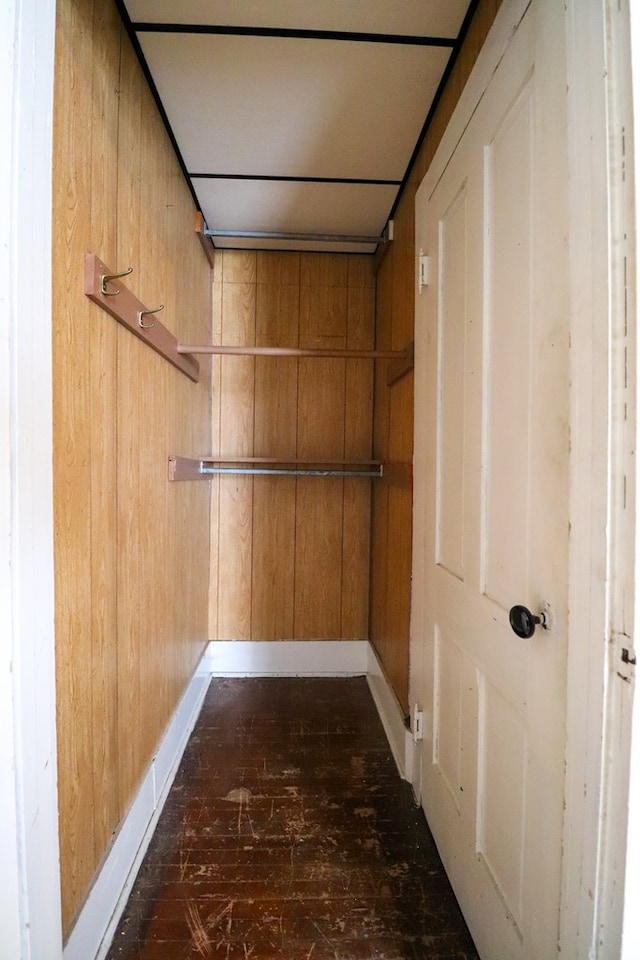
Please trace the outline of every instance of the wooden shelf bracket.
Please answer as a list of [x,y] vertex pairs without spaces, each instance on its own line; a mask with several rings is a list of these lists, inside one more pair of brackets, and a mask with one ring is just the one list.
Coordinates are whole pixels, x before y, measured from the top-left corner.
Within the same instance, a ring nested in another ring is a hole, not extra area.
[[162,306],[150,309],[138,300],[119,278],[132,272],[130,268],[119,275],[111,270],[94,254],[85,254],[85,295],[158,353],[193,381],[199,382],[199,363],[194,357],[178,350],[178,341],[158,319],[150,317],[162,310]]
[[195,230],[196,234],[211,268],[213,270],[215,266],[215,248],[211,237],[207,235],[207,226],[201,211],[197,211],[195,215]]
[[404,353],[404,356],[393,360],[387,365],[387,376],[386,380],[388,388],[392,386],[414,369],[414,343],[412,342]]

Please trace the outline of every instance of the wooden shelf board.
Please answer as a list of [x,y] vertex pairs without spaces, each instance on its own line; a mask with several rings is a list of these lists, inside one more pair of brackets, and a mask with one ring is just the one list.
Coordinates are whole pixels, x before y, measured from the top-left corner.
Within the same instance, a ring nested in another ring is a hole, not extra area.
[[194,355],[199,354],[206,354],[236,356],[307,357],[381,360],[385,359],[406,362],[412,359],[413,355],[411,350],[398,351],[394,350],[371,350],[308,348],[279,347],[239,346],[208,344],[192,345],[178,344],[178,353]]

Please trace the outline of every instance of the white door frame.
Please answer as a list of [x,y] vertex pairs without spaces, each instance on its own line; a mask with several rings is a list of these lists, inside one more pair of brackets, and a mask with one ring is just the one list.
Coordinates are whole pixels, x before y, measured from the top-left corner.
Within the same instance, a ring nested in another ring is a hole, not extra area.
[[0,876],[0,940],[2,955],[17,960],[56,960],[62,956],[58,838],[55,710],[51,351],[51,175],[55,0],[2,0],[0,7],[0,210],[0,400],[0,849],[3,855]]
[[629,9],[626,0],[569,0],[567,5],[570,201],[570,253],[572,293],[572,349],[570,622],[568,683],[566,812],[564,838],[564,880],[560,942],[563,957],[607,958],[620,955],[623,918],[630,734],[635,669],[622,664],[622,648],[633,648],[636,487],[635,439],[637,403],[634,233],[633,229],[632,110],[629,55]]
[[[629,115],[624,136],[620,122],[621,91],[629,88],[629,65],[622,53],[628,38],[628,6],[613,0],[567,0],[569,184],[571,287],[571,522],[566,807],[560,937],[562,956],[571,960],[597,960],[619,955],[622,928],[627,790],[631,713],[617,710],[633,685],[614,678],[623,643],[633,611],[635,488],[635,363],[624,364],[624,347],[635,357],[635,315],[631,305],[626,336],[621,335],[624,284],[621,279],[625,257],[627,296],[634,294],[634,261],[620,239],[632,200],[629,172],[631,135]],[[456,144],[513,29],[528,4],[526,0],[505,0],[443,139],[442,150]],[[426,507],[420,496],[420,445],[416,442],[412,622],[410,702],[420,704],[423,661],[421,579],[425,561],[421,525],[426,522]],[[632,494],[625,510],[619,504],[624,475]],[[627,150],[625,179],[622,172],[623,149]],[[627,402],[628,419],[621,417],[622,402]],[[416,385],[422,375],[417,364]],[[626,396],[620,397],[626,379]]]
[[[629,816],[627,835],[626,864],[622,942],[622,960],[635,960],[640,954],[640,912],[637,907],[640,894],[640,697],[636,695],[632,706],[629,792],[626,803]],[[630,43],[630,53],[632,82],[629,89],[632,100],[631,109],[634,134],[633,151],[633,164],[635,191],[633,218],[631,232],[635,240],[635,248],[631,250],[631,260],[634,265],[632,306],[637,318],[638,304],[638,277],[640,273],[640,203],[638,199],[638,189],[640,185],[640,5],[631,1],[629,8],[631,30]],[[640,645],[640,604],[636,603],[633,634],[635,640],[636,658]],[[635,540],[635,556],[640,557],[640,524],[636,523]],[[640,570],[636,564],[634,597],[640,596]],[[635,451],[640,450],[640,418],[636,417]],[[636,477],[636,517],[640,516],[640,494]],[[636,328],[636,370],[640,370],[640,354]],[[640,384],[636,382],[636,412],[640,409]]]

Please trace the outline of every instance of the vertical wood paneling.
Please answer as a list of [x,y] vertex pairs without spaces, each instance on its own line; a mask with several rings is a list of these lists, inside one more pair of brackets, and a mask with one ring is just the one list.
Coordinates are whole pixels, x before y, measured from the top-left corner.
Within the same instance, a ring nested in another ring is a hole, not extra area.
[[[208,638],[208,627],[210,491],[205,483],[165,484],[172,520],[168,542],[170,561],[167,592],[173,605],[174,633],[182,638],[181,644],[171,643],[173,669],[165,718],[166,723],[203,649],[203,638]],[[166,169],[166,214],[169,239],[167,269],[172,282],[168,285],[170,302],[175,299],[171,311],[176,333],[192,340],[211,339],[211,275],[201,249],[196,254],[193,244],[193,220],[190,194],[177,166],[166,136],[163,141]],[[166,447],[166,455],[183,447],[190,451],[210,450],[211,416],[211,361],[204,356],[200,361],[201,381],[194,393],[193,385],[186,377],[174,375],[167,366],[165,375],[169,378],[168,394],[171,448]],[[186,260],[175,251],[192,251]]]
[[[344,480],[303,478],[297,481],[296,504],[296,590],[293,633],[296,638],[339,637],[341,627],[342,570],[342,533],[344,509]],[[343,458],[345,440],[346,360],[309,358],[299,361],[298,418],[298,456],[303,459],[331,460]],[[348,257],[306,254],[301,260],[300,347],[347,347]]]
[[[341,636],[369,637],[369,576],[371,487],[358,480],[345,480],[344,487],[343,532],[342,551],[342,591]],[[345,457],[360,460],[370,459],[372,440],[373,390],[373,365],[368,361],[346,360],[345,407]],[[350,256],[348,263],[347,337],[346,346],[350,349],[370,349],[375,345],[371,320],[375,313],[375,280],[371,257]]]
[[[252,480],[220,479],[221,532],[211,543],[219,552],[211,567],[219,572],[211,588],[219,594],[218,607],[210,606],[210,629],[213,637],[258,639],[357,638],[367,637],[370,483],[359,480],[257,477]],[[367,460],[371,455],[372,362],[301,358],[258,358],[251,360],[223,357],[219,397],[214,393],[214,438],[214,452],[221,455],[340,460],[345,456]],[[251,255],[224,251],[222,271],[217,271],[213,294],[220,306],[222,343],[255,343],[262,346],[367,347],[372,345],[375,290],[370,258],[290,253],[259,253],[254,262]],[[255,331],[246,320],[250,293],[244,287],[255,286]],[[240,383],[226,372],[231,358],[237,369],[253,369]],[[237,498],[222,500],[225,485]],[[253,427],[253,445],[249,449],[249,428]]]
[[[166,724],[202,650],[202,639],[208,637],[208,590],[210,502],[208,484],[168,484],[162,474],[157,474],[164,509],[172,519],[168,532],[167,545],[159,571],[160,587],[165,599],[166,615],[162,617],[157,640],[166,650],[166,662],[171,662],[172,670],[159,670],[153,684],[161,692]],[[191,206],[191,199],[159,120],[149,103],[158,131],[155,141],[162,143],[161,170],[162,195],[165,199],[163,214],[165,241],[168,253],[167,280],[161,288],[160,301],[168,304],[165,311],[167,324],[177,336],[211,338],[211,278],[208,270],[203,269],[203,258],[194,254],[184,260],[176,251],[189,250],[193,240],[193,218],[183,215]],[[185,444],[189,451],[207,450],[210,443],[210,359],[203,357],[200,364],[201,382],[194,394],[193,385],[184,377],[176,377],[168,365],[162,365],[162,401],[168,414],[164,436],[159,436],[158,459],[165,464],[170,453]],[[175,634],[183,638],[179,645],[172,640]]]
[[[295,478],[264,476],[254,480],[252,580],[252,613],[251,636],[266,639],[291,638],[293,634],[295,526]],[[254,456],[296,458],[296,418],[292,413],[297,404],[298,362],[293,358],[256,358],[255,391]],[[256,344],[260,346],[297,346],[299,334],[300,260],[297,254],[259,253],[257,263],[257,307]]]
[[[208,610],[208,634],[212,639],[220,636],[218,619],[219,601],[220,555],[220,479],[216,477],[211,479],[210,572],[209,605]],[[221,379],[222,359],[218,356],[212,359],[211,381],[212,385],[211,400],[212,409],[211,424],[211,454],[218,457],[221,453],[221,411],[222,407],[221,392]],[[223,255],[221,251],[216,251],[214,262],[212,288],[212,342],[220,344],[222,340],[222,263]],[[206,453],[208,449],[206,445],[201,452]]]
[[[386,484],[374,485],[372,500],[370,593],[370,637],[389,675],[387,652],[385,646],[388,635],[388,616],[387,601],[389,541],[389,488]],[[396,247],[393,243],[377,275],[376,286],[376,347],[383,349],[391,348],[392,330],[393,282]],[[384,462],[389,462],[390,416],[390,392],[386,384],[386,362],[377,360],[375,367],[373,440],[374,456]],[[393,687],[399,697],[398,688]],[[408,649],[408,637],[406,643]]]
[[296,525],[294,638],[299,639],[340,638],[342,583],[342,552],[343,482],[337,479],[305,478],[297,481],[296,514]]
[[[116,528],[117,508],[116,489],[111,479],[116,456],[117,392],[117,333],[115,325],[101,323],[99,317],[91,316],[90,380],[91,386],[91,506],[92,672],[91,676],[93,753],[94,839],[96,862],[106,847],[120,817],[120,802],[117,763],[117,735],[118,711],[117,662],[113,654],[113,640],[117,631],[117,543],[111,532]],[[111,5],[95,3],[93,33],[104,37],[104,43],[94,47],[92,98],[94,107],[91,135],[91,232],[95,250],[104,262],[111,263],[117,259],[117,183],[112,173],[117,161],[119,103],[117,85],[112,81],[120,72],[120,37],[117,11]]]
[[56,655],[57,713],[60,808],[69,813],[60,822],[60,854],[66,869],[62,895],[63,923],[68,926],[80,897],[88,885],[96,865],[93,805],[93,745],[90,726],[92,715],[92,612],[91,577],[86,565],[91,553],[91,436],[86,411],[90,409],[90,312],[87,303],[77,304],[67,291],[83,287],[83,254],[90,240],[91,211],[85,200],[91,193],[91,166],[77,138],[78,125],[87,132],[92,126],[91,102],[84,94],[92,89],[93,59],[93,3],[80,6],[57,5],[54,139],[56,144],[53,172],[55,210],[53,265],[53,299],[56,321],[53,331],[53,363],[60,364],[67,355],[75,360],[68,377],[53,377],[54,427],[54,481],[56,485],[55,533]]
[[[377,276],[376,346],[402,349],[413,337],[415,270],[414,210],[416,190],[428,168],[502,0],[480,0],[461,49],[410,175],[394,217],[394,240]],[[372,517],[371,612],[371,639],[380,657],[384,669],[402,706],[408,706],[412,498],[410,488],[385,487],[374,490]],[[374,455],[383,460],[390,459],[410,464],[412,459],[413,405],[412,374],[390,389],[386,385],[386,364],[378,363],[375,378]],[[421,411],[415,411],[419,424]]]
[[[116,463],[116,483],[118,494],[117,536],[118,540],[118,622],[117,627],[119,780],[123,807],[127,807],[135,790],[140,764],[141,695],[140,678],[140,607],[136,601],[139,593],[140,531],[136,509],[140,478],[139,455],[141,441],[139,411],[140,359],[143,345],[124,328],[117,327],[118,353],[118,445]],[[140,236],[141,196],[142,78],[129,45],[123,36],[120,81],[121,98],[119,132],[119,150],[128,160],[128,176],[118,177],[118,227],[117,270],[133,266],[135,271],[126,279],[129,288],[140,296]],[[98,316],[96,322],[104,322],[104,317]]]
[[[139,680],[141,693],[137,769],[146,767],[151,760],[157,740],[157,724],[164,728],[167,717],[168,691],[161,678],[171,660],[172,599],[174,591],[168,581],[165,563],[167,551],[155,549],[158,519],[167,517],[167,480],[162,469],[157,468],[167,460],[166,435],[172,419],[165,420],[169,387],[176,379],[163,358],[139,342],[136,415],[138,419],[139,440],[136,512],[138,528],[138,553],[135,579],[138,593],[139,619]],[[171,272],[164,273],[157,271],[165,245],[166,203],[153,203],[156,195],[166,197],[168,185],[164,178],[162,151],[157,146],[163,141],[160,120],[144,84],[141,91],[140,202],[137,230],[139,240],[140,296],[143,303],[151,308],[164,304],[162,320],[171,331],[176,329],[176,301],[169,295],[168,282]],[[154,322],[154,316],[144,317],[144,322]]]
[[[164,551],[158,555],[153,601],[156,607],[155,628],[148,638],[151,671],[147,671],[147,681],[158,706],[156,724],[166,725],[184,683],[184,658],[189,657],[192,629],[185,600],[190,594],[183,592],[191,567],[180,531],[190,529],[189,517],[182,514],[179,508],[181,501],[157,469],[157,463],[165,463],[171,453],[178,450],[178,440],[190,444],[190,435],[180,437],[180,428],[185,423],[184,412],[194,406],[193,423],[200,421],[199,403],[180,381],[166,365],[161,363],[158,367],[158,409],[165,410],[164,423],[151,411],[155,452],[149,471],[142,470],[141,498],[145,496],[144,480],[153,480],[153,495],[161,516],[165,517]],[[155,148],[156,186],[164,202],[158,206],[143,186],[143,203],[148,204],[155,238],[154,256],[166,263],[165,250],[183,249],[183,232],[189,221],[181,213],[188,206],[181,202],[176,187],[180,180],[175,167],[175,159],[163,133],[159,118],[149,102],[146,109],[155,122],[147,150]],[[197,290],[198,282],[192,274],[193,257],[184,258],[184,276],[177,275],[175,260],[174,256],[160,277],[151,266],[147,268],[154,281],[147,303],[151,308],[164,303],[161,319],[176,335],[182,336],[189,321],[188,311],[192,288]],[[174,637],[182,635],[185,640],[176,645]],[[153,751],[155,745],[151,741],[146,748]],[[193,605],[197,608],[201,602],[194,600]],[[207,554],[201,560],[206,565]]]
[[[253,480],[249,477],[225,476],[220,478],[220,509],[219,546],[221,559],[218,569],[218,627],[221,636],[236,639],[248,639],[251,635]],[[255,359],[248,357],[227,356],[221,360],[221,403],[220,442],[222,455],[253,456]],[[256,317],[256,253],[225,251],[223,255],[222,276],[222,339],[227,344],[254,344]]]
[[161,360],[84,296],[84,254],[92,250],[113,268],[135,267],[126,284],[151,306],[165,301],[167,326],[196,341],[210,337],[210,271],[193,231],[193,204],[113,3],[90,0],[60,0],[57,8],[53,215],[54,503],[56,580],[56,658],[60,848],[64,929],[67,933],[207,638],[209,494],[206,484],[169,485],[166,478],[167,455],[174,452],[196,453],[209,447],[210,385],[207,360],[197,387]]

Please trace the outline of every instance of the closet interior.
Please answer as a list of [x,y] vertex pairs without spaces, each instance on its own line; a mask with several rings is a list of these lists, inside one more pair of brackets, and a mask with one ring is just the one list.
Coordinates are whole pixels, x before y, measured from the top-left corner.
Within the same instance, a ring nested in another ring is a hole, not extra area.
[[57,13],[53,177],[54,486],[58,761],[63,925],[68,936],[172,715],[210,640],[369,640],[401,710],[408,713],[413,427],[414,195],[499,4],[480,1],[393,213],[393,238],[383,237],[376,253],[236,248],[208,234],[116,3],[99,0],[60,0]]

